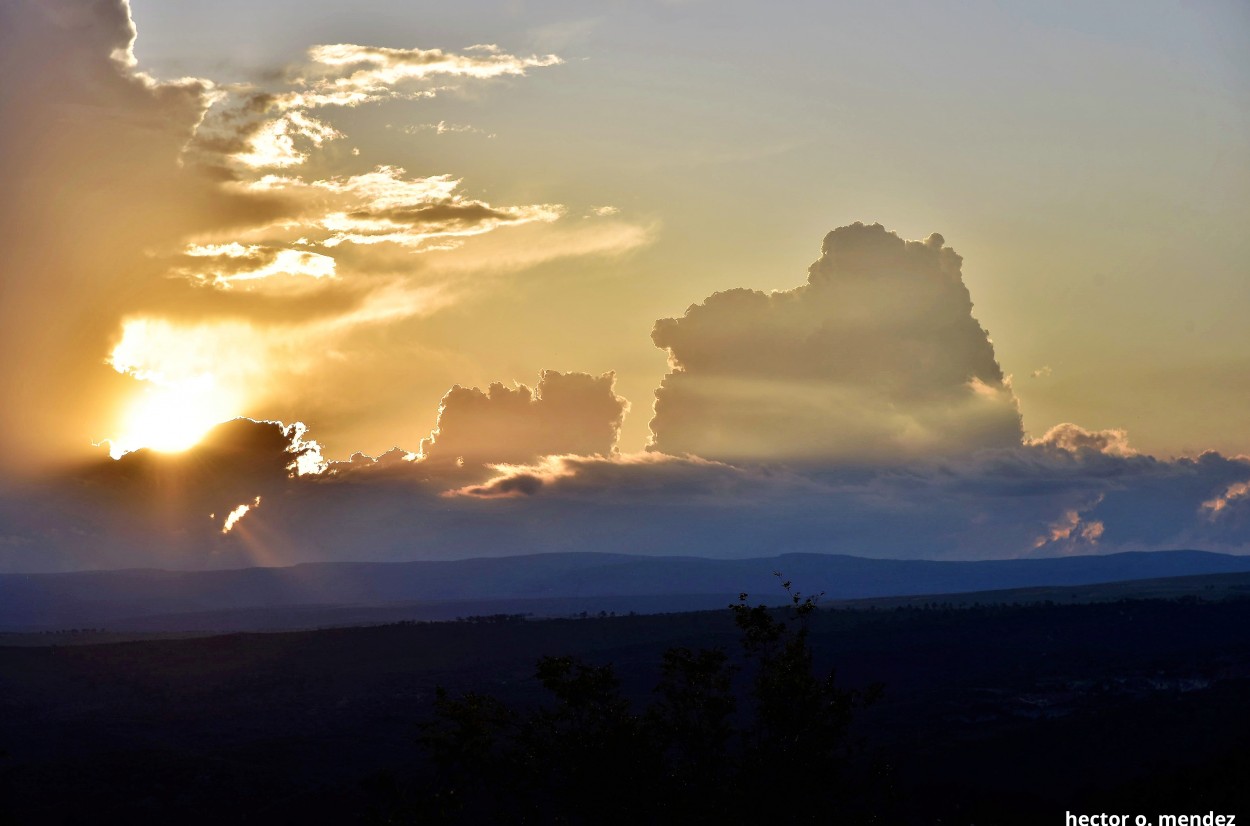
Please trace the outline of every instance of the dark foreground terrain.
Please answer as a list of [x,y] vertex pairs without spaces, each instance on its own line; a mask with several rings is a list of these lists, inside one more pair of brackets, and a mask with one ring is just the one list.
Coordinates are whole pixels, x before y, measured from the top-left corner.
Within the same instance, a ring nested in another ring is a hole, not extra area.
[[[593,664],[614,663],[624,694],[640,705],[653,694],[663,650],[678,645],[739,651],[739,632],[728,609],[701,613],[532,621],[501,617],[493,621],[419,624],[82,645],[0,647],[0,822],[36,823],[350,823],[395,810],[394,801],[418,789],[427,761],[417,742],[418,724],[432,715],[435,687],[491,693],[518,708],[544,702],[534,663],[543,655],[576,655]],[[1231,814],[1250,824],[1250,599],[1190,597],[1023,605],[931,602],[820,611],[811,617],[811,643],[820,670],[836,665],[839,684],[853,688],[883,682],[885,696],[853,718],[858,760],[888,782],[883,823],[1064,824],[1066,812],[1143,814],[1155,825],[1160,814]],[[783,822],[812,789],[777,788],[776,822]],[[840,822],[835,809],[820,822]]]

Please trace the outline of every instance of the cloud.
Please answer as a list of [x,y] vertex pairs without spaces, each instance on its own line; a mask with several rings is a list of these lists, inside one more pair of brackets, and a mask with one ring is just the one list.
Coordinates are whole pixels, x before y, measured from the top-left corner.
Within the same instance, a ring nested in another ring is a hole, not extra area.
[[[534,464],[495,464],[491,466],[496,475],[485,482],[445,491],[444,497],[464,496],[484,499],[507,498],[543,494],[596,500],[606,498],[621,500],[680,490],[683,503],[714,499],[727,504],[754,474],[764,474],[775,480],[781,475],[764,471],[745,472],[732,466],[695,457],[676,457],[652,452],[616,456],[550,455]],[[798,477],[787,477],[792,482]]]
[[[618,222],[580,222],[568,231],[557,227],[565,209],[559,204],[497,204],[465,193],[456,175],[413,176],[394,166],[342,169],[344,135],[329,104],[419,97],[438,93],[441,84],[482,83],[558,64],[556,56],[514,56],[496,47],[449,51],[339,45],[316,48],[308,64],[246,83],[219,84],[200,79],[159,80],[141,71],[133,55],[137,34],[126,0],[14,0],[1,11],[0,170],[8,195],[0,204],[0,249],[5,250],[0,318],[0,382],[7,392],[0,418],[0,485],[16,471],[39,472],[86,457],[106,438],[116,454],[151,443],[180,444],[211,423],[240,413],[313,417],[336,437],[326,412],[342,397],[366,392],[359,377],[378,372],[371,360],[387,359],[376,329],[411,321],[490,289],[492,277],[564,256],[617,254],[649,240],[648,230]],[[430,400],[446,385],[442,372],[420,390]],[[503,228],[518,234],[513,241],[487,238]]]
[[325,469],[318,443],[307,438],[304,425],[236,419],[214,427],[192,449],[177,454],[141,449],[113,460],[105,455],[27,488],[21,496],[0,503],[0,534],[10,531],[26,540],[0,561],[0,570],[45,570],[153,565],[175,567],[213,567],[219,564],[257,564],[288,557],[296,551],[278,542],[284,550],[262,551],[239,544],[262,499],[267,507],[298,489],[298,480],[310,478]]
[[1121,429],[1110,429],[1095,431],[1090,431],[1071,423],[1063,423],[1050,428],[1041,438],[1025,440],[1027,444],[1043,447],[1051,447],[1073,452],[1090,451],[1115,456],[1132,456],[1137,454],[1129,445],[1127,432]]
[[[433,97],[451,87],[430,85],[435,77],[446,83],[464,80],[481,81],[507,76],[524,76],[529,69],[554,66],[564,62],[556,55],[526,57],[507,54],[494,45],[469,47],[459,54],[438,49],[401,49],[350,44],[311,46],[308,64],[288,70],[294,77],[285,84],[262,89],[246,83],[220,89],[188,149],[195,161],[216,168],[222,176],[236,178],[241,170],[297,167],[307,162],[310,151],[345,136],[332,125],[310,114],[314,109],[353,107],[397,99],[415,100]],[[424,124],[437,133],[481,131],[476,128],[443,122]]]
[[[224,519],[221,531],[224,534],[228,534],[234,527],[252,508],[260,506],[262,497],[257,496],[250,505],[247,503],[241,504],[229,512]],[[211,517],[216,515],[210,514]]]
[[403,49],[346,44],[317,45],[309,49],[309,76],[297,82],[308,91],[295,91],[282,99],[285,105],[297,106],[356,105],[381,99],[396,93],[397,87],[438,76],[490,79],[505,76],[523,76],[529,69],[560,65],[563,61],[555,55],[521,57],[505,53],[496,45],[470,46],[460,54],[437,49]]
[[[842,553],[884,558],[979,559],[1187,547],[1244,552],[1250,549],[1250,498],[1241,493],[1250,474],[1250,459],[1212,455],[1168,461],[1057,444],[1032,444],[922,460],[903,465],[737,465],[690,456],[612,453],[613,418],[620,410],[607,377],[547,374],[537,394],[519,389],[449,392],[450,410],[426,457],[398,449],[377,457],[327,463],[303,426],[235,419],[212,430],[199,444],[177,455],[140,450],[114,461],[103,456],[54,480],[0,498],[0,570],[25,571],[135,566],[202,568],[344,559],[440,559],[573,550],[743,558],[787,551]],[[249,509],[223,534],[224,519],[242,505]],[[580,411],[581,432],[566,435],[574,411]],[[562,391],[582,402],[570,405],[554,401]],[[1219,510],[1208,504],[1221,496],[1228,501]],[[454,460],[473,448],[462,468]]]
[[[564,208],[556,203],[518,206],[496,206],[458,193],[461,181],[451,176],[408,177],[403,168],[382,165],[367,173],[306,181],[299,177],[265,176],[242,186],[248,191],[278,194],[300,206],[301,218],[295,228],[304,244],[333,248],[345,243],[364,245],[391,243],[413,252],[457,248],[468,237],[484,234],[501,226],[556,221],[564,214]],[[289,223],[259,228],[253,235],[262,235],[271,228],[291,237],[292,227]]]
[[[343,558],[445,558],[564,549],[754,557],[789,550],[935,558],[994,557],[1175,547],[1250,550],[1250,459],[1214,454],[1165,461],[1136,453],[1123,432],[1063,424],[1023,444],[1014,396],[962,283],[960,259],[939,236],[909,243],[877,226],[854,225],[831,232],[805,286],[777,293],[730,289],[656,325],[653,338],[673,363],[657,395],[651,451],[620,456],[616,445],[627,402],[614,392],[613,375],[543,372],[536,387],[454,388],[444,397],[433,432],[414,449],[329,463],[301,425],[230,418],[249,405],[308,407],[308,421],[350,398],[354,420],[384,392],[407,398],[426,365],[439,374],[432,395],[452,382],[441,372],[463,354],[425,353],[418,320],[489,285],[491,276],[574,255],[623,255],[651,241],[657,228],[622,221],[606,206],[570,223],[561,204],[499,204],[474,196],[454,174],[412,175],[395,166],[337,175],[331,162],[343,140],[330,107],[439,93],[436,84],[516,76],[559,59],[509,55],[494,46],[445,51],[323,46],[294,81],[268,88],[153,79],[136,68],[129,7],[121,0],[15,0],[0,10],[1,173],[9,195],[0,204],[0,247],[6,253],[0,309],[0,383],[6,394],[0,422],[0,571],[145,565],[196,568]],[[407,321],[403,365],[392,342],[371,350],[359,340]],[[179,454],[140,449],[156,432],[197,444]],[[15,485],[10,464],[37,464],[47,475]],[[111,433],[113,460],[89,443]]]
[[1049,526],[1049,534],[1041,536],[1034,542],[1034,547],[1039,549],[1051,544],[1061,543],[1066,552],[1072,552],[1074,544],[1082,542],[1091,545],[1095,544],[1105,531],[1105,525],[1100,521],[1083,521],[1080,511],[1076,509],[1068,509],[1057,522]]
[[297,148],[297,139],[319,149],[325,142],[345,137],[342,133],[325,123],[299,110],[292,110],[275,119],[263,123],[248,136],[244,147],[232,156],[247,167],[256,168],[276,167],[281,168],[302,165],[308,158],[308,152]]
[[[114,455],[142,446],[183,447],[214,423],[235,415],[247,406],[269,408],[280,403],[313,399],[324,376],[350,366],[334,349],[364,331],[427,315],[445,306],[449,299],[436,287],[410,285],[399,279],[380,279],[365,294],[339,293],[336,305],[305,318],[278,317],[259,321],[225,315],[182,319],[142,314],[124,317],[119,335],[105,361],[118,373],[142,383],[143,392],[135,395],[106,438]],[[170,432],[160,424],[175,414],[186,427],[182,432]]]
[[484,392],[476,388],[453,387],[441,400],[436,427],[422,443],[420,453],[424,461],[433,465],[460,464],[469,466],[525,462],[550,454],[612,455],[629,402],[613,393],[614,373],[595,376],[546,370],[533,390],[523,384],[510,389],[496,382]]
[[564,214],[561,205],[544,204],[515,207],[496,207],[478,200],[466,199],[455,191],[461,182],[445,175],[405,181],[402,169],[380,167],[373,172],[338,180],[316,181],[313,186],[357,199],[353,207],[325,214],[320,224],[332,234],[322,242],[331,248],[345,242],[357,244],[393,243],[416,249],[425,247],[431,239],[438,239],[443,247],[459,244],[456,239],[485,233],[503,225],[555,221]]
[[489,139],[497,138],[496,134],[468,124],[451,123],[443,120],[433,123],[423,123],[401,127],[400,131],[406,134],[419,134],[425,132],[431,132],[440,136],[448,134],[464,133],[469,134],[479,134]]
[[609,457],[552,456],[531,464],[496,466],[494,478],[450,489],[443,496],[522,509],[530,518],[561,523],[561,533],[619,537],[610,549],[720,556],[766,555],[779,549],[896,558],[960,559],[1042,556],[1172,548],[1201,548],[1237,552],[1250,550],[1250,506],[1227,523],[1210,518],[1212,491],[1230,490],[1238,506],[1250,501],[1230,479],[1246,479],[1250,461],[1208,454],[1199,459],[1166,460],[1033,445],[985,450],[972,455],[918,461],[905,466],[741,466],[655,453]]
[[1213,519],[1218,517],[1225,512],[1232,505],[1250,496],[1250,482],[1243,481],[1233,483],[1227,486],[1224,491],[1217,496],[1202,503],[1201,508]]
[[880,226],[856,224],[832,231],[825,238],[821,258],[810,267],[808,283],[788,291],[768,293],[744,289],[719,292],[687,310],[683,317],[658,320],[651,338],[669,353],[671,369],[656,394],[652,449],[730,460],[897,460],[1019,444],[1022,434],[1015,397],[996,360],[988,335],[972,315],[972,302],[960,274],[961,260],[936,233],[923,242],[905,241]]
[[0,174],[6,193],[0,201],[0,249],[5,253],[0,286],[0,385],[6,389],[0,417],[0,479],[84,455],[119,395],[117,376],[100,365],[121,306],[154,272],[141,250],[174,242],[188,225],[219,226],[241,214],[262,215],[270,209],[264,198],[215,195],[212,183],[177,164],[211,97],[212,83],[192,79],[161,83],[135,70],[132,52],[135,31],[125,1],[13,0],[0,11],[0,109]]
[[305,249],[274,247],[256,244],[244,246],[236,241],[226,244],[188,244],[183,253],[183,265],[172,270],[177,274],[222,289],[272,289],[279,286],[283,289],[294,289],[307,280],[332,279],[336,277],[337,264],[333,257]]
[[430,251],[425,262],[433,273],[458,278],[468,273],[480,275],[517,272],[560,259],[582,257],[616,258],[626,256],[648,246],[656,239],[660,229],[657,224],[636,224],[623,221],[597,218],[572,224],[536,222],[511,226],[506,234],[493,234],[477,237],[463,247],[451,250],[439,249]]

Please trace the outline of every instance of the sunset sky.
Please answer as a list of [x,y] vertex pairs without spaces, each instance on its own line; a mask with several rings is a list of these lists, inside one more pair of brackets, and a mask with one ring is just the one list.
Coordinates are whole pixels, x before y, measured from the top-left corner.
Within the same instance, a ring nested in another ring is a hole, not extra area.
[[1243,2],[1029,3],[466,2],[453,4],[116,0],[6,0],[0,7],[0,345],[0,571],[289,563],[308,559],[431,558],[572,549],[743,556],[802,549],[901,557],[976,558],[1180,547],[1250,552],[1250,9]]

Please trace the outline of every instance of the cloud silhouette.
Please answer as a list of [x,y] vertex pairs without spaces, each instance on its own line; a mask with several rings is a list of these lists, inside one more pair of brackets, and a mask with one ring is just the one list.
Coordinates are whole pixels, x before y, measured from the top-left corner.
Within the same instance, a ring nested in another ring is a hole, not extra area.
[[768,293],[744,289],[719,292],[687,310],[683,317],[658,320],[651,335],[656,345],[668,351],[672,368],[656,395],[651,449],[731,460],[869,460],[902,459],[1019,444],[1023,433],[1014,395],[997,362],[988,335],[972,315],[972,302],[960,274],[961,258],[936,233],[923,242],[907,242],[880,226],[855,224],[832,231],[825,238],[821,258],[811,266],[807,284],[788,291]]
[[1244,495],[1250,475],[1250,459],[1207,454],[1195,459],[1160,460],[1152,457],[1037,444],[983,450],[974,454],[919,460],[905,466],[851,466],[841,463],[784,467],[754,464],[739,466],[687,456],[677,457],[653,452],[615,457],[553,456],[532,464],[498,466],[495,477],[447,491],[444,498],[494,503],[561,526],[552,532],[620,536],[610,549],[726,556],[775,553],[778,549],[902,558],[992,558],[1179,548],[1244,551],[1250,541],[1250,498]]
[[[0,571],[39,571],[110,567],[214,568],[349,559],[443,559],[558,551],[593,551],[739,558],[791,551],[838,553],[888,558],[975,559],[1176,548],[1245,551],[1250,544],[1250,459],[1211,454],[1175,460],[1107,452],[1072,443],[1030,444],[888,466],[735,464],[666,454],[535,455],[567,443],[607,449],[613,437],[610,377],[545,375],[540,396],[520,388],[455,394],[442,449],[431,443],[427,459],[403,450],[327,464],[303,426],[245,420],[223,423],[198,445],[179,455],[140,450],[115,461],[104,456],[70,473],[0,497]],[[490,434],[497,441],[459,466],[454,449],[470,444],[475,432]],[[593,400],[581,434],[555,434]],[[515,461],[472,465],[504,453]]]

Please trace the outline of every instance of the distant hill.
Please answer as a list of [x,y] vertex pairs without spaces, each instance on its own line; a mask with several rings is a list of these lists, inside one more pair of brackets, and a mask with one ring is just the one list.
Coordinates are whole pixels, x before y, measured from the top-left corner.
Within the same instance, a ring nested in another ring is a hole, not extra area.
[[773,572],[780,571],[805,593],[825,592],[827,600],[844,600],[1094,584],[1210,574],[1250,572],[1250,557],[1182,550],[1058,558],[953,562],[869,559],[843,555],[793,554],[745,560],[569,553],[461,560],[393,563],[315,563],[288,567],[189,572],[146,569],[50,574],[0,574],[0,631],[32,631],[71,628],[100,628],[157,631],[210,630],[214,615],[236,617],[218,628],[238,628],[241,613],[252,617],[243,628],[292,627],[292,617],[307,616],[307,626],[366,621],[383,607],[387,621],[419,615],[421,605],[444,607],[438,617],[514,611],[669,611],[714,607],[748,591],[754,599],[772,600],[780,594]]

